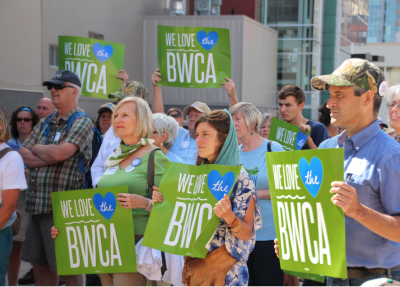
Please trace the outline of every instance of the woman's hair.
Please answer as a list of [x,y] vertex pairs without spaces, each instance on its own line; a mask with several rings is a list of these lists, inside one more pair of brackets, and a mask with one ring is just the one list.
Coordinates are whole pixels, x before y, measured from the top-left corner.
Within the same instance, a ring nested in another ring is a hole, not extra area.
[[99,123],[101,115],[106,112],[110,112],[112,115],[113,113],[111,109],[107,110],[108,109],[103,109],[98,115],[98,116],[94,123],[95,128],[99,130],[101,132]]
[[[230,124],[230,118],[228,114],[224,111],[220,110],[214,110],[203,115],[196,121],[195,126],[195,131],[198,125],[203,122],[206,122],[214,128],[217,132],[218,139],[220,144],[217,149],[218,155],[221,151],[226,139],[229,132]],[[209,159],[201,158],[199,155],[196,162],[196,165],[207,164],[211,163],[207,160]]]
[[[149,106],[147,102],[141,98],[137,97],[127,97],[118,103],[118,104],[113,114],[112,121],[112,125],[114,128],[114,116],[118,110],[123,104],[131,102],[135,104],[136,108],[135,112],[136,116],[136,128],[135,132],[133,136],[143,138],[151,138],[153,133],[153,120],[152,113]],[[115,136],[117,136],[115,128],[113,131]]]
[[162,113],[155,113],[157,114],[153,114],[154,126],[154,127],[160,137],[165,131],[168,135],[166,141],[162,144],[169,150],[172,146],[174,141],[178,135],[179,129],[179,125],[175,119]]
[[245,119],[247,127],[249,130],[253,130],[253,125],[254,127],[254,131],[258,133],[262,122],[262,115],[261,113],[253,104],[245,102],[239,102],[230,109],[229,111],[233,118],[233,116],[238,113],[241,113]]
[[0,122],[2,127],[0,131],[0,140],[4,142],[8,142],[10,138],[10,132],[9,127],[7,122],[7,118],[5,110],[2,104],[0,102]]
[[270,113],[266,113],[262,114],[262,120],[260,126],[263,125],[261,124],[268,120],[271,120],[272,118],[272,114]]
[[327,107],[328,99],[319,109],[319,116],[318,121],[323,124],[327,127],[331,124],[330,108],[329,110]]
[[388,88],[385,95],[389,103],[390,102],[391,102],[395,96],[400,96],[400,84],[399,84],[392,86]]
[[[32,121],[32,130],[40,120],[39,116],[35,111],[34,109],[28,106],[21,106],[14,110],[11,116],[10,124],[11,128],[11,136],[16,140],[18,139],[19,135],[19,133],[17,129],[17,116],[19,112],[23,109],[23,111],[29,112],[31,113]],[[29,109],[30,111],[27,110]]]

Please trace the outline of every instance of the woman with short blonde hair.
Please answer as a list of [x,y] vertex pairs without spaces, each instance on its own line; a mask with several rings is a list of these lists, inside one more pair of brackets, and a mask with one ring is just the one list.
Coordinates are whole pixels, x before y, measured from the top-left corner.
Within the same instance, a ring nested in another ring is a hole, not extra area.
[[[113,114],[112,124],[115,135],[121,139],[121,143],[109,157],[105,163],[107,168],[97,185],[98,188],[121,186],[128,185],[128,193],[118,193],[117,203],[123,208],[132,210],[133,222],[135,238],[132,244],[136,244],[143,237],[152,208],[151,199],[152,197],[147,186],[147,170],[149,164],[154,164],[154,185],[158,188],[165,168],[169,160],[161,150],[153,150],[156,148],[152,143],[155,141],[149,138],[153,135],[153,119],[151,111],[146,101],[137,97],[127,97],[118,104]],[[147,286],[147,280],[145,276],[137,272],[131,273],[100,274],[101,281],[103,286]],[[52,230],[53,239],[57,236],[58,231],[54,226]],[[150,156],[153,152],[155,158],[151,161]],[[149,187],[152,194],[152,186]]]
[[[253,251],[250,255],[247,264],[249,271],[249,286],[283,286],[283,271],[281,270],[279,261],[271,250],[274,246],[275,232],[267,171],[265,153],[271,151],[275,152],[283,150],[282,146],[276,142],[270,141],[260,136],[259,131],[262,120],[262,115],[254,105],[250,103],[240,102],[230,109],[238,138],[242,143],[239,147],[240,159],[240,163],[247,171],[254,183],[256,190],[263,223],[262,228],[257,231],[256,243]],[[265,268],[265,262],[268,262],[268,268]]]

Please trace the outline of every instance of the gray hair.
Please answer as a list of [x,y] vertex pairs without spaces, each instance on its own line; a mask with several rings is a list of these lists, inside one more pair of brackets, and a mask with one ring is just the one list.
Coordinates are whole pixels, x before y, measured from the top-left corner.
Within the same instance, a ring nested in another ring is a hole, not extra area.
[[70,85],[77,89],[78,93],[77,91],[76,103],[78,104],[78,101],[80,96],[82,92],[82,88],[77,85],[73,83],[69,83]]
[[400,96],[400,84],[399,84],[392,86],[388,88],[385,95],[389,103],[390,102],[391,102],[395,96]]
[[252,126],[254,126],[254,131],[258,133],[262,122],[262,115],[261,113],[253,104],[245,102],[240,102],[235,105],[229,110],[229,111],[232,117],[233,116],[238,113],[241,113],[245,119],[247,127],[249,130],[253,130]]
[[262,115],[262,119],[261,124],[268,120],[271,120],[272,118],[272,114],[270,113],[265,113]]
[[178,135],[179,129],[179,125],[175,119],[162,113],[155,113],[157,114],[153,114],[154,126],[154,127],[160,137],[165,131],[168,135],[166,141],[162,144],[169,150],[172,146],[174,141]]

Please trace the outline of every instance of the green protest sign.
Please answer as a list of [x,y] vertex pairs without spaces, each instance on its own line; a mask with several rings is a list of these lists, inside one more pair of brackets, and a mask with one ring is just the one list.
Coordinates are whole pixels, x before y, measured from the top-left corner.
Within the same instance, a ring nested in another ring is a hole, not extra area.
[[209,244],[218,226],[220,220],[214,213],[213,209],[216,203],[223,198],[225,193],[229,196],[235,184],[241,168],[240,166],[236,167],[217,165],[211,165],[195,166],[170,162],[167,165],[159,189],[163,196],[163,203],[154,203],[143,240],[142,245],[170,253],[172,254],[203,258],[207,255]]
[[344,149],[322,149],[321,150],[291,151],[283,153],[271,152],[266,154],[267,167],[275,227],[279,245],[280,263],[283,270],[342,278],[347,278],[345,242],[345,229],[344,214],[341,208],[334,205],[331,201],[332,194],[330,192],[332,181],[343,181],[344,167]]
[[158,61],[162,80],[158,85],[167,86],[197,88],[220,88],[222,82],[226,82],[225,77],[231,78],[231,62],[229,29],[202,27],[180,27],[164,26],[158,25]]
[[108,99],[108,94],[118,91],[122,84],[121,80],[116,78],[119,70],[123,69],[124,63],[124,54],[125,46],[121,44],[90,38],[67,36],[58,36],[59,68],[61,70],[68,70],[75,73],[80,79],[82,84],[82,96],[93,97],[97,98]]
[[121,207],[116,201],[117,193],[128,193],[128,186],[121,186],[111,188],[103,188],[58,192],[52,193],[52,199],[53,215],[55,227],[59,229],[59,234],[55,240],[55,245],[57,268],[58,275],[94,274],[103,273],[119,273],[136,272],[136,258],[132,211]]
[[275,141],[282,145],[283,148],[287,151],[292,151],[301,150],[306,141],[307,138],[310,133],[310,131],[303,135],[299,127],[283,121],[273,118],[272,117],[270,130],[269,134],[268,139]]

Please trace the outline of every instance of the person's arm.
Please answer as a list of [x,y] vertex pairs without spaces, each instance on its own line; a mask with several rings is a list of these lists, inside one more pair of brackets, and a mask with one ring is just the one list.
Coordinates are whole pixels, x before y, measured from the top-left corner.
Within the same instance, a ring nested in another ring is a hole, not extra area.
[[229,99],[229,109],[235,105],[236,103],[237,105],[237,99],[235,89],[235,83],[230,79],[226,77],[227,82],[225,82],[221,83],[223,89],[224,89],[227,91]]
[[36,145],[32,148],[31,152],[33,155],[38,157],[44,161],[48,163],[48,165],[57,163],[63,161],[67,159],[77,152],[78,148],[78,146],[74,144],[70,143],[62,143],[59,145]]
[[[306,143],[310,149],[317,149],[318,147],[314,142],[312,138],[311,133],[310,133],[306,140]],[[306,134],[307,131],[311,131],[311,129],[310,125],[304,124],[300,124],[299,127],[302,133],[305,134]]]
[[11,217],[16,208],[17,203],[20,191],[20,189],[11,189],[7,190],[2,190],[2,204],[0,208],[0,229],[2,229],[7,223]]
[[161,91],[161,86],[155,84],[161,82],[161,73],[159,73],[159,68],[157,68],[154,73],[153,73],[151,78],[153,87],[152,109],[153,114],[154,113],[164,113],[164,108]]
[[258,199],[271,199],[270,192],[270,190],[269,189],[265,189],[263,190],[259,190],[255,191],[257,192]]
[[395,242],[400,242],[400,216],[394,216],[387,214],[380,213],[360,203],[358,197],[356,189],[344,182],[337,182],[332,182],[331,193],[335,193],[331,200],[332,200],[333,204],[339,206],[344,211],[345,215],[356,220],[370,230],[382,237]]
[[[231,230],[232,234],[237,238],[244,241],[248,241],[251,237],[253,226],[255,203],[253,196],[251,196],[250,204],[247,209],[243,220],[239,220],[239,224],[233,231]],[[236,217],[235,213],[232,210],[232,205],[229,197],[225,194],[223,199],[222,199],[216,204],[214,208],[214,212],[216,216],[223,219],[228,224],[232,224]]]
[[24,162],[24,166],[25,165],[31,168],[34,168],[47,166],[52,164],[56,164],[58,162],[47,162],[39,157],[35,155],[28,149],[24,147],[21,147],[19,151],[19,153],[21,156]]
[[123,85],[128,81],[129,77],[129,75],[127,74],[125,70],[119,70],[117,76],[116,74],[116,78],[120,79],[122,80],[122,84],[120,85]]

